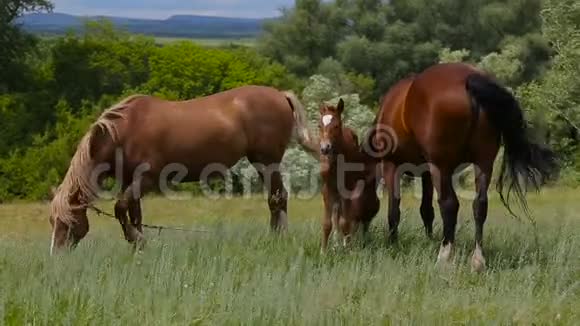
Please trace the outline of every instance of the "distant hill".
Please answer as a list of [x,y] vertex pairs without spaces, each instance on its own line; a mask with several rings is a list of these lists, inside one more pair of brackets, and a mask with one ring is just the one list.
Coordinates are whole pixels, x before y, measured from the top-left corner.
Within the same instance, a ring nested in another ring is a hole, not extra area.
[[267,19],[232,18],[189,15],[177,15],[164,20],[123,18],[123,17],[89,16],[79,16],[57,13],[36,13],[24,15],[15,22],[29,32],[41,34],[63,34],[71,30],[80,30],[87,20],[91,21],[105,19],[109,20],[117,27],[130,32],[155,36],[172,37],[205,38],[242,38],[255,37],[261,33],[263,24]]

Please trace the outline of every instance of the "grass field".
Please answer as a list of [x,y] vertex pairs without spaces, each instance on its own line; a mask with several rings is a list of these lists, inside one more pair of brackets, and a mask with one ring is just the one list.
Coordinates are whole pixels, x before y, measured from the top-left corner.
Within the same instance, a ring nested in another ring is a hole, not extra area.
[[[177,202],[152,197],[144,202],[145,222],[205,229],[207,233],[162,232],[160,236],[148,231],[148,244],[143,252],[135,254],[121,237],[120,227],[114,221],[91,215],[92,229],[89,235],[73,253],[52,258],[48,256],[49,232],[46,203],[14,203],[0,206],[0,321],[7,325],[233,325],[394,324],[447,325],[458,324],[579,325],[580,318],[580,195],[574,190],[549,190],[541,195],[530,197],[531,208],[537,221],[536,228],[527,220],[518,221],[510,217],[494,198],[485,232],[485,250],[489,267],[486,273],[480,275],[470,274],[468,261],[472,249],[473,225],[468,202],[462,202],[455,267],[445,271],[434,265],[439,243],[425,239],[418,213],[417,199],[404,197],[400,242],[396,245],[386,245],[382,234],[383,214],[373,223],[372,241],[365,246],[356,243],[350,251],[337,250],[325,256],[319,254],[319,217],[322,211],[320,198],[309,200],[292,200],[290,204],[290,231],[286,236],[276,237],[267,233],[268,213],[263,198],[222,200],[218,201],[199,199]],[[99,203],[100,207],[110,209],[111,203]],[[438,217],[436,235],[441,233]]]

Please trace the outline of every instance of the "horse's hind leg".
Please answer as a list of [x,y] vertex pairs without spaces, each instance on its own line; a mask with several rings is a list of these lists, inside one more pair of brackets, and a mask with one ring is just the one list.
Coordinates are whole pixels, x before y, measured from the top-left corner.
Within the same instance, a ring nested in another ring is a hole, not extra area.
[[388,237],[390,241],[396,241],[398,236],[398,227],[400,219],[400,187],[399,182],[400,182],[398,174],[397,167],[394,163],[385,162],[383,168],[385,186],[387,190],[388,198]]
[[422,197],[420,209],[421,217],[423,221],[425,229],[426,235],[430,238],[432,238],[433,234],[434,208],[432,203],[433,197],[433,184],[431,176],[429,172],[425,172],[421,177],[422,181]]
[[272,231],[286,231],[288,227],[287,206],[288,193],[284,186],[281,174],[279,168],[279,160],[274,163],[264,163],[250,159],[250,160],[258,172],[262,180],[268,191],[268,203],[271,215],[270,224]]
[[438,168],[431,166],[431,172],[436,190],[437,189],[439,196],[439,205],[443,222],[443,239],[438,258],[438,263],[448,263],[452,261],[453,257],[456,224],[459,207],[459,202],[452,183],[452,169]]
[[475,170],[476,170],[475,180],[476,184],[476,197],[473,202],[473,212],[475,223],[475,247],[471,261],[471,268],[473,272],[481,272],[485,270],[486,262],[482,251],[483,227],[487,217],[488,209],[488,199],[487,195],[493,168],[493,162],[490,164],[486,164],[482,166],[477,166]]

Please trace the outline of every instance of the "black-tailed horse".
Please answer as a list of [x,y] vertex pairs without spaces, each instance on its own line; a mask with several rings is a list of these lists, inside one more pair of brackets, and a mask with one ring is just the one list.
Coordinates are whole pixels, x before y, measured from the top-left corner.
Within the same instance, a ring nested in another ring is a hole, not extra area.
[[114,176],[122,187],[115,206],[115,215],[121,224],[126,240],[135,243],[143,238],[142,232],[140,199],[146,192],[160,188],[171,173],[182,173],[180,182],[199,181],[210,166],[213,171],[229,168],[245,156],[255,166],[269,191],[268,203],[271,213],[271,229],[282,230],[287,228],[287,196],[278,167],[294,130],[300,143],[311,150],[314,146],[307,146],[311,140],[307,127],[304,108],[293,94],[266,87],[246,86],[209,96],[188,101],[176,102],[163,100],[155,97],[139,95],[130,97],[105,111],[92,126],[80,142],[62,184],[58,187],[51,204],[52,241],[51,250],[77,244],[87,233],[89,228],[86,211],[91,202],[98,196],[100,185],[105,178]]
[[[375,130],[367,140],[367,146],[372,153],[383,153],[377,157],[383,161],[383,175],[389,198],[388,221],[390,237],[396,238],[400,215],[399,177],[406,172],[422,178],[423,194],[420,210],[427,234],[431,235],[434,216],[432,202],[434,186],[437,191],[440,210],[443,221],[443,239],[437,262],[448,262],[452,259],[459,202],[452,181],[453,174],[467,164],[474,164],[476,194],[473,203],[473,212],[475,223],[475,247],[471,261],[473,271],[485,270],[485,260],[482,250],[483,229],[488,209],[488,188],[490,184],[494,162],[502,143],[504,147],[504,155],[497,183],[502,201],[511,212],[509,204],[510,194],[514,193],[527,214],[525,192],[529,186],[536,189],[557,172],[558,166],[554,153],[548,148],[531,140],[530,131],[517,100],[509,91],[485,73],[467,64],[456,63],[435,65],[419,74],[401,81],[391,88],[384,98],[376,120]],[[392,150],[384,151],[385,141],[390,145],[396,143]]]

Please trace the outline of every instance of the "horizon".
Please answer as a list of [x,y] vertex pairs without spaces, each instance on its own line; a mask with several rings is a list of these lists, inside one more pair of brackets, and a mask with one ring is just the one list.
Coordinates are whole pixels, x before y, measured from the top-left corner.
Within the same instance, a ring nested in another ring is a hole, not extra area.
[[89,18],[93,17],[96,18],[100,17],[107,18],[114,18],[144,20],[165,20],[169,19],[173,17],[183,16],[217,18],[245,19],[252,20],[259,20],[275,18],[280,16],[254,18],[250,17],[228,16],[219,15],[201,14],[175,14],[170,16],[158,18],[138,17],[133,17],[122,15],[101,15],[97,14],[93,15],[89,14],[74,14],[57,11],[50,12],[28,12],[23,15],[48,15],[52,14],[61,15],[65,15],[84,18]]
[[95,2],[88,0],[53,0],[54,8],[53,13],[64,14],[83,17],[98,16],[144,19],[164,20],[174,16],[183,15],[188,16],[193,15],[198,16],[232,18],[241,18],[258,19],[279,17],[281,13],[281,8],[294,6],[294,0],[198,0],[194,1],[172,0],[146,0],[142,1],[130,0],[121,2],[110,0]]

